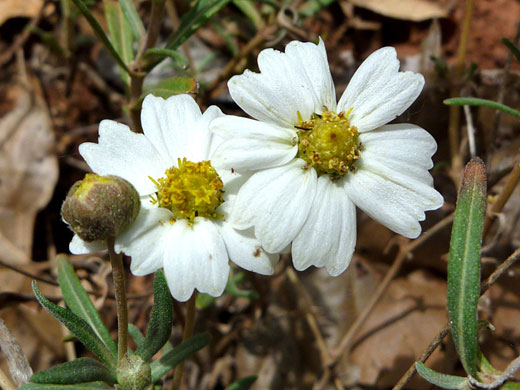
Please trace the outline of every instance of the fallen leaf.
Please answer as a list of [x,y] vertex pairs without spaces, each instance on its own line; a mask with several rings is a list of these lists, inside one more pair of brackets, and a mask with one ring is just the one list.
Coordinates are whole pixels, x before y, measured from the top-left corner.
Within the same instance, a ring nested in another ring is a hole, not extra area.
[[447,17],[447,11],[435,3],[423,0],[345,0],[359,7],[364,8],[387,17],[413,21],[417,22],[435,18]]
[[22,1],[16,0],[0,0],[0,26],[7,20],[11,18],[18,17],[26,17],[31,18],[37,15],[40,10],[44,4],[44,0],[26,0]]
[[[16,102],[14,108],[0,119],[0,233],[15,247],[20,250],[15,257],[20,258],[20,253],[25,254],[25,263],[30,261],[32,248],[34,221],[39,210],[46,206],[52,196],[58,175],[58,166],[54,148],[55,143],[48,110],[38,92],[26,83],[16,82],[9,88],[8,97]],[[9,261],[3,258],[10,254],[2,253],[2,260]]]

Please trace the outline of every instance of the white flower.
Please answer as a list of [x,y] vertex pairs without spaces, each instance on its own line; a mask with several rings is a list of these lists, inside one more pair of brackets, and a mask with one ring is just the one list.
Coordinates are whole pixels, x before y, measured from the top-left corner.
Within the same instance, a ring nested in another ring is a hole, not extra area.
[[356,243],[356,222],[355,205],[393,231],[410,238],[416,238],[421,232],[419,221],[425,220],[425,211],[440,208],[444,199],[433,187],[433,180],[428,171],[433,165],[431,159],[437,148],[434,138],[420,127],[409,124],[386,124],[405,111],[419,95],[424,84],[422,75],[411,72],[400,72],[395,50],[389,46],[372,53],[356,72],[338,104],[323,41],[317,45],[295,41],[287,44],[285,54],[268,48],[258,55],[259,74],[247,70],[241,75],[232,77],[228,85],[232,97],[243,110],[257,120],[228,116],[215,119],[209,127],[227,140],[215,151],[213,161],[227,168],[233,168],[239,172],[255,172],[239,191],[231,216],[231,222],[238,230],[254,227],[256,236],[267,252],[276,253],[292,242],[293,261],[296,269],[303,270],[310,266],[325,267],[331,275],[337,276],[349,265]]
[[[132,273],[139,276],[149,274],[163,267],[171,293],[176,300],[185,301],[190,298],[194,289],[215,296],[221,295],[227,282],[229,271],[228,258],[243,268],[262,274],[272,274],[278,257],[265,253],[251,231],[235,231],[229,223],[228,218],[238,186],[244,181],[242,176],[214,165],[212,159],[213,152],[222,139],[208,130],[210,121],[223,115],[216,106],[209,107],[203,115],[196,103],[189,95],[177,95],[166,100],[148,95],[143,103],[142,118],[143,134],[133,133],[127,126],[108,120],[100,122],[99,143],[84,143],[79,147],[80,153],[95,173],[102,175],[117,175],[132,183],[141,196],[141,210],[134,224],[116,239],[116,252],[122,251],[132,257],[131,266]],[[75,236],[70,245],[71,253],[83,253],[104,248],[101,242],[87,243]]]

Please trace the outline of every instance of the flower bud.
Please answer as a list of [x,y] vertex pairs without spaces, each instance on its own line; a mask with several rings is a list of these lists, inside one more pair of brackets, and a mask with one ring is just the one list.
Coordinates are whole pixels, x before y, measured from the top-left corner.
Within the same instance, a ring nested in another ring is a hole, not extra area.
[[134,354],[127,354],[118,362],[117,375],[118,384],[121,390],[144,390],[150,387],[152,383],[151,370],[150,366],[140,357]]
[[130,226],[137,216],[140,208],[140,200],[139,195],[135,189],[128,181],[116,176],[100,176],[96,174],[87,174],[84,179],[75,183],[71,188],[62,206],[61,213],[63,219],[82,240],[89,242],[113,238]]

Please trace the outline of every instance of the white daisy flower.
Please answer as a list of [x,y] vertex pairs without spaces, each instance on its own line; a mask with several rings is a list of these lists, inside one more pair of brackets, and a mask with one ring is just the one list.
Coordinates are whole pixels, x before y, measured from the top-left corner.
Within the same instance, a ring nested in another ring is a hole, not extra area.
[[297,270],[304,270],[310,266],[325,267],[332,276],[340,275],[348,266],[356,243],[356,223],[355,204],[370,216],[394,231],[409,238],[416,238],[421,232],[419,221],[425,220],[425,211],[440,208],[444,199],[433,187],[433,180],[428,171],[433,166],[431,158],[437,147],[434,138],[422,128],[409,124],[386,124],[404,112],[418,97],[424,85],[424,76],[410,72],[400,72],[395,50],[389,46],[376,51],[365,60],[354,75],[338,104],[323,41],[317,44],[293,41],[287,45],[284,53],[271,49],[263,50],[258,57],[259,74],[247,70],[241,75],[232,77],[228,84],[232,98],[244,111],[257,120],[228,116],[215,119],[209,127],[227,140],[214,152],[213,161],[223,167],[241,172],[254,172],[238,193],[231,216],[231,223],[238,229],[254,228],[255,234],[267,252],[276,253],[292,243],[293,262]]
[[[188,95],[176,95],[165,100],[151,95],[144,100],[141,118],[144,134],[133,133],[127,126],[108,120],[100,122],[98,143],[84,143],[79,146],[80,153],[94,172],[100,175],[114,175],[124,178],[134,186],[141,196],[141,209],[134,224],[126,231],[116,238],[115,249],[132,257],[131,266],[132,273],[139,276],[149,274],[163,267],[171,293],[179,301],[188,301],[194,289],[214,296],[221,295],[226,285],[229,272],[228,258],[241,267],[262,274],[272,274],[278,256],[265,253],[251,231],[237,231],[229,224],[228,219],[238,186],[245,180],[242,176],[219,167],[212,162],[212,155],[222,139],[209,131],[209,123],[214,119],[223,115],[219,108],[211,106],[202,114],[196,102]],[[104,245],[100,242],[88,243],[75,236],[70,244],[70,251],[77,254],[102,249]]]

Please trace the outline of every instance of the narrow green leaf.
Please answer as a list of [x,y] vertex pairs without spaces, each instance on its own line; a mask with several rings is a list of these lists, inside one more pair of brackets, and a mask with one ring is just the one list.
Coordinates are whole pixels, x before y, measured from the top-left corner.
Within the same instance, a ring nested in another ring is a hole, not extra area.
[[415,365],[418,372],[422,378],[435,385],[442,388],[455,390],[460,389],[469,389],[467,382],[467,378],[443,374],[435,371],[427,367],[422,363],[416,361]]
[[450,244],[448,271],[448,306],[451,329],[456,348],[462,363],[467,373],[476,378],[477,374],[477,361],[480,353],[477,341],[477,305],[480,294],[480,254],[483,224],[486,205],[486,176],[484,163],[479,158],[473,158],[466,166],[461,187],[457,201]]
[[513,55],[516,57],[517,61],[519,61],[520,63],[520,50],[513,42],[506,38],[502,38],[502,41],[504,45],[506,45]]
[[255,376],[247,376],[235,382],[229,386],[226,390],[248,390],[254,383],[257,379],[259,377]]
[[169,57],[173,60],[181,65],[185,70],[189,65],[188,59],[174,50],[164,49],[153,48],[147,50],[144,55],[145,58],[149,58],[155,56],[162,58]]
[[58,255],[56,259],[58,267],[58,282],[68,308],[75,314],[87,322],[97,336],[105,345],[110,351],[114,357],[117,356],[117,346],[111,337],[109,332],[102,321],[100,316],[75,273],[73,268],[69,261],[68,256],[64,255]]
[[312,16],[318,12],[322,9],[333,3],[336,0],[308,0],[299,7],[298,12],[302,15],[306,17],[308,17]]
[[505,384],[500,387],[500,390],[520,390],[520,382],[506,382]]
[[207,333],[203,333],[194,336],[190,339],[178,346],[158,360],[153,362],[150,364],[152,375],[152,382],[155,383],[170,370],[193,353],[201,349],[210,342],[210,337]]
[[103,382],[90,382],[88,383],[65,385],[43,384],[28,383],[18,388],[18,390],[111,390],[113,387]]
[[245,15],[249,18],[257,30],[259,30],[265,26],[264,21],[258,9],[257,8],[255,3],[248,0],[233,0],[233,4]]
[[[182,16],[180,24],[178,28],[168,40],[165,49],[175,50],[194,33],[210,18],[229,2],[230,0],[198,0],[188,12]],[[153,58],[145,66],[147,70],[149,70],[159,63],[161,59]]]
[[167,98],[174,95],[186,93],[195,93],[198,88],[198,84],[195,79],[187,77],[172,77],[161,81],[156,85],[150,88],[144,93],[143,93],[139,99],[131,109],[135,109],[141,106],[143,101],[145,97],[149,94],[159,97]]
[[195,2],[192,8],[181,18],[181,22],[178,29],[168,41],[166,47],[169,49],[175,50],[206,22],[210,18],[231,0],[200,0]]
[[59,321],[63,323],[87,348],[95,354],[108,366],[112,369],[115,367],[115,363],[114,358],[108,349],[98,337],[86,321],[69,310],[63,308],[52,303],[43,296],[37,287],[36,282],[32,281],[32,285],[33,291],[40,304],[52,315]]
[[[105,14],[110,35],[111,40],[115,49],[122,59],[125,64],[129,64],[134,58],[133,45],[133,39],[134,39],[130,25],[125,16],[119,3],[115,0],[104,0]],[[127,86],[129,83],[129,75],[124,68],[120,70],[122,79]]]
[[252,300],[260,298],[258,292],[254,290],[242,290],[237,286],[243,281],[244,277],[244,273],[240,272],[236,276],[230,277],[226,286],[226,292],[233,296],[247,298]]
[[82,0],[72,0],[78,8],[85,17],[93,29],[95,33],[116,61],[127,73],[131,73],[126,64],[116,50],[99,24],[88,8]]
[[449,105],[456,105],[460,106],[464,105],[475,106],[481,106],[488,107],[499,110],[514,116],[520,118],[520,112],[508,106],[492,101],[484,99],[469,97],[460,97],[458,98],[452,98],[444,100],[444,104]]
[[117,383],[116,374],[112,373],[100,362],[89,358],[78,358],[78,359],[61,364],[60,364],[49,369],[40,371],[36,373],[31,377],[30,381],[34,383],[45,384],[73,384],[97,381],[101,381],[113,384]]
[[155,273],[154,288],[154,304],[152,310],[151,316],[144,341],[136,351],[136,355],[142,357],[144,361],[149,362],[152,358],[166,343],[170,336],[173,323],[173,301],[163,271],[160,270]]
[[141,346],[144,340],[144,336],[141,332],[136,326],[132,324],[128,324],[128,332],[136,344],[138,348]]
[[132,0],[119,0],[119,2],[125,17],[128,22],[135,40],[135,41],[140,42],[142,38],[146,35],[146,32],[142,21],[138,14],[136,9]]
[[216,298],[204,293],[199,293],[196,299],[196,308],[200,310],[202,310],[208,307],[213,304],[216,300]]

